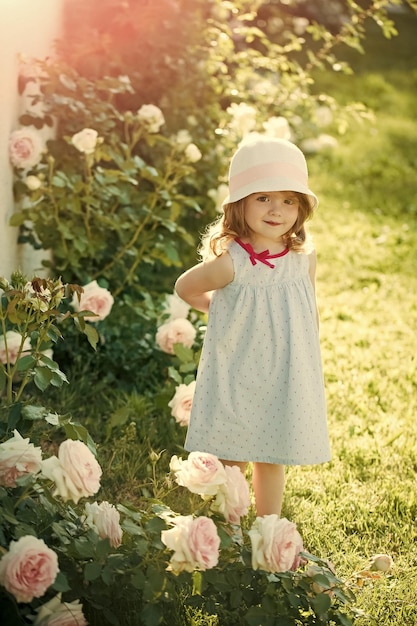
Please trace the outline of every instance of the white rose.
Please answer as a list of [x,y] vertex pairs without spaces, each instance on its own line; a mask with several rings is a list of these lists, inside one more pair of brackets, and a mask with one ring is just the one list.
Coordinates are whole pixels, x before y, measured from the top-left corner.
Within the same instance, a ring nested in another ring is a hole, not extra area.
[[309,25],[309,20],[305,18],[301,17],[294,17],[293,20],[294,33],[298,36],[300,36],[304,34],[308,25]]
[[302,141],[300,145],[301,150],[306,153],[315,153],[319,152],[324,149],[333,149],[337,147],[338,143],[337,139],[329,135],[325,134],[321,134],[317,137],[313,138],[309,138]]
[[192,142],[192,138],[188,130],[184,129],[180,130],[179,130],[175,136],[175,141],[178,145],[182,146],[190,144]]
[[172,409],[171,414],[181,426],[188,426],[189,422],[193,399],[195,391],[196,381],[193,381],[187,385],[188,384],[181,384],[176,387],[175,395],[167,405]]
[[137,113],[137,118],[145,127],[149,133],[157,133],[165,122],[164,116],[162,112],[156,105],[150,104],[145,104],[140,107]]
[[112,547],[116,548],[120,546],[121,544],[123,532],[120,526],[120,515],[115,506],[104,500],[100,505],[96,502],[92,503],[86,503],[85,507],[86,515],[87,515],[86,522],[89,525],[93,527],[101,538],[108,538]]
[[28,474],[36,474],[41,470],[42,462],[42,455],[41,448],[37,447],[30,443],[29,438],[22,438],[18,431],[14,430],[14,436],[0,445],[0,485],[8,487],[16,487],[16,478]]
[[37,615],[33,623],[33,626],[87,626],[88,623],[83,613],[79,599],[71,602],[61,602],[61,594],[57,594],[54,598],[44,604],[36,609]]
[[327,126],[331,124],[333,120],[333,114],[331,110],[328,106],[322,105],[315,110],[314,116],[317,123],[322,127]]
[[96,130],[89,128],[85,128],[72,136],[71,141],[74,146],[78,151],[87,154],[93,154],[97,143],[98,136],[98,132]]
[[170,469],[175,475],[175,479],[178,484],[187,488],[193,493],[203,496],[212,496],[217,494],[221,485],[224,485],[227,481],[227,476],[225,468],[219,459],[214,454],[193,451],[189,454],[188,459],[184,461],[175,455],[171,458],[170,465]]
[[291,130],[287,119],[281,116],[275,116],[270,118],[265,122],[263,123],[263,127],[266,133],[271,137],[289,140],[291,139]]
[[28,175],[24,180],[24,184],[25,183],[29,190],[34,191],[38,190],[42,185],[42,181],[36,176],[32,175]]
[[71,304],[75,311],[90,311],[96,314],[95,316],[88,316],[83,319],[93,322],[97,322],[105,319],[109,314],[112,308],[114,301],[114,299],[110,292],[105,288],[99,286],[96,280],[95,280],[83,286],[83,291],[79,301],[76,293],[74,293]]
[[223,212],[223,202],[229,193],[229,188],[227,184],[221,183],[217,189],[212,189],[208,191],[208,195],[213,201],[215,205],[217,212]]
[[174,354],[174,345],[178,343],[185,345],[186,347],[190,347],[193,345],[196,335],[196,330],[189,320],[181,318],[177,318],[169,321],[159,327],[156,334],[155,340],[159,347],[165,352],[169,354]]
[[184,301],[175,293],[171,294],[167,294],[165,298],[164,309],[169,315],[170,320],[181,318],[187,318],[188,314],[190,310],[190,306]]
[[229,124],[230,128],[234,130],[242,136],[244,136],[255,128],[256,124],[256,109],[253,107],[244,103],[237,104],[233,103],[226,109],[232,118]]
[[194,163],[198,161],[202,158],[202,154],[198,147],[193,143],[191,143],[186,147],[185,152],[185,156],[188,162]]
[[[0,337],[0,361],[4,364],[8,363],[14,364],[18,358],[23,336],[14,331],[10,330],[5,333],[7,334]],[[29,338],[26,338],[23,343],[21,350],[20,356],[25,355],[23,354],[31,351],[31,344]],[[7,351],[5,350],[7,345]]]

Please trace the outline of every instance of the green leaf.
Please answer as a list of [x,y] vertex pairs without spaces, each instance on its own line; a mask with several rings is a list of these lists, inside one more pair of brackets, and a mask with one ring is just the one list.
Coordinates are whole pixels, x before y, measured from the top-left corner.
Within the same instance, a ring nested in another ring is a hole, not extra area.
[[57,576],[53,585],[52,584],[53,589],[57,591],[58,592],[63,592],[70,591],[71,588],[69,584],[66,576],[64,572],[60,571]]
[[179,373],[174,367],[170,366],[169,366],[168,370],[168,374],[171,379],[178,384],[180,384],[182,383],[182,379]]
[[192,349],[187,347],[180,343],[176,343],[173,347],[175,355],[177,356],[182,363],[189,363],[193,361],[193,351]]
[[22,408],[22,417],[29,420],[34,421],[44,419],[47,414],[48,413],[44,407],[31,405],[27,405]]
[[337,617],[341,626],[353,626],[353,623],[351,619],[338,611],[336,611],[335,614]]
[[83,332],[86,336],[88,340],[88,341],[94,350],[96,350],[97,342],[98,344],[99,336],[97,330],[92,326],[90,324],[86,324],[83,330]]
[[34,381],[36,386],[43,392],[47,388],[51,381],[53,374],[48,368],[44,367],[39,367],[39,366],[35,368]]
[[95,546],[89,542],[85,539],[75,539],[73,542],[73,546],[76,551],[77,555],[83,558],[93,558],[94,556]]
[[60,421],[61,425],[64,429],[67,437],[71,439],[83,441],[88,447],[95,456],[96,454],[96,447],[87,429],[83,426],[77,423],[69,421]]
[[92,581],[95,580],[101,576],[102,568],[100,564],[94,561],[92,562],[87,563],[84,569],[84,579],[88,581]]
[[320,593],[312,599],[311,603],[316,614],[321,618],[323,618],[331,605],[331,599],[328,594]]
[[268,613],[261,607],[252,606],[245,615],[245,619],[250,626],[274,626],[274,616]]
[[146,626],[155,626],[161,623],[163,615],[163,607],[158,604],[148,604],[144,606],[141,612],[141,617],[142,623]]
[[18,359],[16,367],[17,371],[21,372],[29,370],[36,362],[36,359],[31,355],[26,355]]

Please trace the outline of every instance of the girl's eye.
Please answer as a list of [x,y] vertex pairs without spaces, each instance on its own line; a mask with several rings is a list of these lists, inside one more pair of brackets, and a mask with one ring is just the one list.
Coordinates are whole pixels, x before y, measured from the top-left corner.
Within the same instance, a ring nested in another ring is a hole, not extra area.
[[283,201],[287,204],[290,204],[291,205],[295,203],[295,199],[293,198],[287,198]]
[[267,202],[268,200],[268,196],[264,195],[257,197],[257,201],[262,202]]

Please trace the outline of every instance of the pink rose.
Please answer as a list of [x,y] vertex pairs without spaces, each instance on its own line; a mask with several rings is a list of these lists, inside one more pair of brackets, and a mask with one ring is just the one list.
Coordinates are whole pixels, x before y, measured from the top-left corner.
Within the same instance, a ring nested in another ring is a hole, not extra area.
[[179,516],[173,520],[173,528],[161,532],[161,541],[171,550],[175,550],[171,558],[169,569],[177,574],[183,571],[191,572],[195,570],[204,570],[212,568],[216,566],[218,562],[220,541],[215,524],[211,519],[203,516],[194,519],[192,516]]
[[225,517],[226,521],[235,524],[239,524],[241,517],[247,514],[250,504],[250,491],[248,482],[238,466],[225,466],[226,478],[226,482],[220,486],[214,501],[211,505],[211,509],[217,511]]
[[75,311],[90,311],[96,315],[94,316],[87,316],[83,319],[90,321],[95,322],[105,319],[109,314],[112,308],[114,301],[114,299],[110,292],[105,288],[99,286],[96,280],[94,280],[83,287],[83,292],[78,302],[78,295],[74,293],[72,301],[72,305]]
[[41,470],[42,460],[42,455],[41,448],[35,446],[29,442],[29,438],[23,439],[17,430],[13,430],[15,436],[0,445],[0,485],[8,487],[16,487],[16,479],[21,476],[28,474],[36,474]]
[[0,561],[0,584],[20,602],[30,603],[33,598],[43,596],[48,588],[53,584],[59,571],[57,555],[42,540],[30,535],[26,535],[18,540],[10,543],[9,550]]
[[196,452],[191,452],[187,460],[183,460],[174,455],[171,459],[170,464],[170,469],[175,475],[175,479],[178,484],[187,488],[192,492],[204,496],[212,496],[218,493],[220,485],[225,485],[227,478],[225,468],[216,456],[208,453]]
[[102,538],[108,538],[112,547],[116,548],[121,545],[123,531],[120,526],[120,515],[116,508],[107,501],[103,501],[100,505],[96,502],[92,504],[86,502],[85,509],[87,516],[86,523],[94,528],[99,536]]
[[176,387],[175,395],[167,405],[172,409],[171,414],[181,426],[188,426],[189,422],[193,399],[196,385],[196,381],[193,381],[187,385],[185,384],[181,384]]
[[174,354],[174,345],[178,343],[185,345],[186,347],[190,347],[193,345],[196,335],[196,330],[189,320],[182,318],[177,318],[167,322],[159,327],[156,334],[156,342],[163,351],[169,354]]
[[[31,344],[29,338],[25,339],[22,346],[22,335],[14,331],[10,330],[0,337],[0,361],[4,364],[8,363],[13,364],[17,361],[18,357],[24,355],[22,354],[31,350]],[[19,353],[20,348],[22,350],[19,356]],[[7,353],[6,350],[6,345],[7,347]]]
[[301,537],[296,528],[295,524],[290,522],[285,518],[280,519],[277,515],[273,514],[262,517],[257,517],[249,533],[252,546],[252,565],[253,569],[260,569],[270,572],[284,572],[290,570],[296,570],[300,563],[300,553],[303,549],[303,542]]
[[16,167],[22,169],[30,168],[38,164],[41,158],[44,147],[42,139],[40,135],[36,130],[29,128],[23,128],[12,132],[9,141],[9,157],[12,164]]
[[88,497],[95,494],[99,490],[102,471],[100,466],[92,453],[83,442],[69,439],[60,444],[58,454],[58,458],[53,456],[43,461],[42,466],[42,474],[47,478],[55,482],[56,487],[54,495],[58,495],[66,501],[72,499],[76,504],[81,497]]
[[61,594],[59,594],[37,609],[37,615],[33,623],[33,626],[87,626],[88,623],[82,612],[82,606],[78,600],[71,602],[61,602]]

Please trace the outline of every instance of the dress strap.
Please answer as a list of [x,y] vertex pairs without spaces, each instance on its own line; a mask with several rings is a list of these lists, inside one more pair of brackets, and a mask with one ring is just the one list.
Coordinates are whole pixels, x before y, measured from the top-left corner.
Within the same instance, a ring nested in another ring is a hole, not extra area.
[[255,252],[253,248],[250,243],[245,243],[236,237],[235,241],[249,254],[250,261],[254,267],[258,261],[273,269],[276,266],[269,262],[269,259],[273,259],[278,258],[284,256],[290,251],[287,247],[281,252],[277,254],[273,255],[270,254],[268,249],[263,251],[259,253]]

